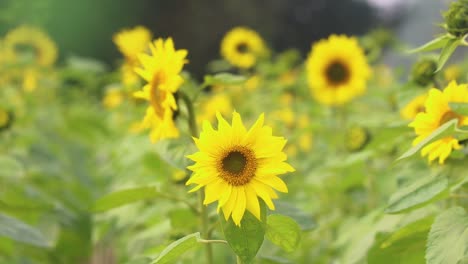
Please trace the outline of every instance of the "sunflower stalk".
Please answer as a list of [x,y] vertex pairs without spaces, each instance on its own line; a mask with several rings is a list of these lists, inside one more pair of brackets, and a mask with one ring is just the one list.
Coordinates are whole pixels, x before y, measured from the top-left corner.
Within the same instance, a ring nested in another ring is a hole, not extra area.
[[[179,91],[178,94],[186,106],[188,114],[188,123],[190,131],[192,137],[198,137],[198,129],[196,121],[196,117],[195,112],[192,101],[188,95],[181,91]],[[209,223],[208,212],[206,207],[203,203],[205,198],[204,192],[198,192],[199,207],[201,227],[201,233],[205,241],[209,241],[211,232],[209,232]],[[205,248],[206,260],[208,264],[213,264],[213,255],[211,243],[205,243]]]

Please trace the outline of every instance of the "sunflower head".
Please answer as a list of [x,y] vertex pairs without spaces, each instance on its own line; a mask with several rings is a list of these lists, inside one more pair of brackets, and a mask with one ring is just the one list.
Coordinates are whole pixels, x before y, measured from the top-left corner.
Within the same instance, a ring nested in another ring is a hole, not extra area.
[[444,15],[447,31],[451,34],[457,37],[463,36],[468,33],[468,0],[459,0],[451,3],[448,11]]
[[224,37],[221,43],[221,54],[228,62],[237,67],[246,69],[251,67],[255,65],[259,58],[264,56],[268,54],[268,50],[262,38],[255,31],[248,28],[242,27],[236,27],[228,32]]
[[57,48],[54,42],[50,39],[48,35],[38,28],[27,26],[22,26],[12,30],[5,35],[4,43],[5,55],[7,59],[13,63],[33,64],[39,66],[45,67],[53,65],[57,58]]
[[184,58],[188,55],[186,50],[175,50],[172,39],[168,38],[167,40],[159,39],[150,45],[151,55],[141,53],[138,57],[143,67],[135,70],[147,83],[142,90],[134,93],[135,97],[149,101],[150,104],[147,110],[142,126],[151,129],[150,139],[155,142],[163,138],[173,138],[178,136],[178,131],[173,121],[174,113],[177,109],[175,94],[184,80],[180,75],[183,65],[188,61]]
[[108,109],[112,109],[118,107],[124,100],[124,94],[120,89],[116,89],[114,88],[112,89],[108,89],[106,92],[104,97],[102,101],[103,105]]
[[320,102],[327,105],[341,105],[351,100],[355,97],[365,92],[366,88],[366,83],[371,75],[371,71],[364,54],[363,50],[359,45],[357,39],[353,37],[331,35],[328,39],[319,41],[318,43],[314,44],[306,62],[306,68],[309,85],[315,98]]
[[149,29],[142,26],[137,26],[130,29],[124,29],[120,31],[113,36],[113,41],[119,50],[125,57],[128,63],[134,66],[137,62],[137,56],[148,48],[148,44],[150,43],[152,38],[152,34]]
[[425,111],[425,107],[424,105],[427,98],[427,94],[422,94],[412,99],[405,107],[401,109],[400,114],[403,118],[409,120],[413,120],[416,116],[418,113],[423,112]]
[[368,130],[364,127],[360,126],[353,126],[348,129],[346,134],[346,138],[345,145],[348,150],[352,152],[358,151],[363,149],[370,140],[370,134]]
[[218,113],[218,130],[214,129],[208,121],[203,122],[203,130],[198,138],[194,138],[199,151],[187,157],[196,162],[187,168],[193,171],[192,177],[187,181],[187,185],[192,184],[198,185],[191,192],[205,187],[205,197],[204,204],[209,204],[218,200],[218,213],[221,208],[226,220],[232,217],[234,223],[239,226],[246,210],[253,214],[256,218],[261,219],[260,213],[259,198],[263,200],[271,210],[275,209],[272,199],[278,198],[275,190],[282,192],[288,192],[285,182],[277,176],[294,170],[286,161],[287,157],[283,150],[286,142],[285,138],[273,136],[271,128],[263,125],[264,119],[263,113],[253,126],[248,131],[244,126],[239,114],[234,111],[231,125]]
[[[458,126],[464,126],[468,125],[468,116],[461,115],[452,110],[449,105],[450,102],[468,103],[468,85],[466,84],[458,85],[454,80],[442,91],[434,88],[430,90],[427,98],[425,102],[425,111],[417,114],[413,122],[412,121],[408,126],[413,127],[417,136],[413,143],[415,145],[422,141],[439,127],[449,121],[454,119],[458,119]],[[438,158],[440,164],[443,164],[447,157],[449,156],[453,149],[460,149],[461,147],[457,139],[452,136],[448,136],[439,140],[434,141],[423,148],[421,152],[423,157],[427,155],[430,162]]]
[[412,81],[421,86],[426,86],[432,83],[433,83],[436,74],[435,72],[437,68],[437,63],[434,59],[428,58],[422,58],[414,64],[411,71],[411,75],[410,77]]

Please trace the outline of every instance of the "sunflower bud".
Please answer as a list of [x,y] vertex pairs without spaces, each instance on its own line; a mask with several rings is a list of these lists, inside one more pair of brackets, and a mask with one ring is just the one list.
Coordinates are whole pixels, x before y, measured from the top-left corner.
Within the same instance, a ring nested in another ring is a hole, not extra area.
[[345,142],[346,149],[349,151],[354,152],[362,150],[367,144],[370,140],[370,134],[368,130],[364,127],[358,126],[353,126],[348,129],[346,133]]
[[13,122],[14,117],[12,112],[8,111],[7,110],[0,107],[0,132],[9,128]]
[[411,71],[411,80],[417,84],[422,86],[426,86],[430,84],[434,81],[435,73],[435,72],[437,68],[437,63],[434,59],[424,58],[415,63]]
[[468,0],[459,0],[455,2],[452,2],[448,11],[444,13],[444,16],[448,32],[453,35],[457,37],[463,36],[468,33]]

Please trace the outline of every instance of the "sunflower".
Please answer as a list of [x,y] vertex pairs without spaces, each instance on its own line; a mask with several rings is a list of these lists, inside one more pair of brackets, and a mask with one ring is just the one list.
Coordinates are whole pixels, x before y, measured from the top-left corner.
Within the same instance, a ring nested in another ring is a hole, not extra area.
[[272,199],[278,198],[275,190],[286,193],[288,189],[284,182],[277,175],[295,171],[286,161],[287,157],[282,150],[286,143],[285,138],[273,136],[271,127],[263,125],[264,121],[263,113],[253,126],[247,131],[243,124],[239,113],[233,112],[232,126],[219,114],[217,114],[218,124],[218,130],[213,129],[209,122],[205,121],[199,138],[194,138],[199,151],[187,157],[197,163],[187,168],[194,172],[186,184],[198,184],[190,193],[205,186],[205,205],[218,201],[218,213],[221,208],[227,221],[231,216],[235,224],[239,226],[246,210],[253,214],[256,218],[260,219],[260,209],[258,197],[262,199],[271,210],[275,209]]
[[121,90],[113,88],[107,90],[104,97],[102,101],[102,104],[108,109],[112,109],[117,107],[123,103],[125,95],[124,94]]
[[424,112],[425,109],[424,104],[427,98],[427,94],[423,94],[413,98],[402,110],[401,108],[400,114],[403,118],[409,120],[413,120],[419,112]]
[[327,105],[341,105],[349,101],[355,97],[365,92],[366,88],[366,83],[371,75],[371,71],[365,57],[363,49],[360,47],[356,38],[342,35],[331,35],[328,39],[320,41],[314,44],[306,62],[306,68],[309,85],[313,94],[318,101]]
[[236,27],[228,32],[224,37],[221,44],[221,54],[228,62],[237,67],[246,69],[250,68],[256,64],[258,58],[262,57],[268,54],[268,50],[262,38],[255,31],[248,28],[242,27]]
[[183,65],[188,62],[185,58],[187,54],[187,50],[175,50],[172,38],[168,38],[167,40],[159,39],[150,44],[151,55],[142,53],[138,56],[143,68],[134,69],[142,78],[148,82],[141,91],[134,92],[134,96],[149,101],[150,105],[147,109],[146,114],[142,123],[142,127],[151,129],[150,137],[153,143],[161,139],[178,137],[179,133],[173,121],[173,114],[177,107],[176,101],[174,95],[184,80],[180,75]]
[[34,65],[45,67],[53,65],[57,58],[57,48],[54,42],[50,39],[48,35],[38,28],[26,26],[22,26],[8,32],[4,40],[5,55],[8,61],[15,63],[26,63],[33,62]]
[[345,142],[346,149],[352,152],[354,152],[362,150],[370,140],[370,134],[368,130],[364,127],[358,126],[357,125],[349,128],[346,133]]
[[205,100],[201,102],[200,109],[201,109],[199,117],[197,118],[200,124],[203,120],[207,120],[211,122],[215,121],[216,117],[216,113],[227,114],[231,113],[233,109],[230,97],[227,94],[222,93],[216,94]]
[[[414,128],[417,137],[413,142],[413,146],[419,143],[433,132],[439,127],[445,123],[453,119],[458,119],[458,126],[463,126],[468,125],[468,116],[461,115],[454,112],[449,106],[449,102],[459,102],[468,103],[468,84],[457,85],[456,81],[452,81],[443,91],[433,88],[429,92],[427,100],[425,102],[425,111],[420,113],[415,117],[414,121],[409,124],[409,126]],[[439,157],[439,164],[443,164],[445,160],[450,154],[453,149],[460,149],[461,147],[457,139],[451,136],[449,136],[431,143],[424,147],[421,152],[422,156],[428,155],[428,159],[430,162]]]
[[152,37],[150,30],[142,26],[137,26],[131,29],[124,29],[117,33],[113,37],[113,41],[114,43],[125,58],[125,62],[121,68],[122,79],[124,84],[129,85],[136,83],[138,77],[135,73],[133,69],[137,66],[138,62],[138,54],[142,53],[148,49],[148,45],[151,41]]

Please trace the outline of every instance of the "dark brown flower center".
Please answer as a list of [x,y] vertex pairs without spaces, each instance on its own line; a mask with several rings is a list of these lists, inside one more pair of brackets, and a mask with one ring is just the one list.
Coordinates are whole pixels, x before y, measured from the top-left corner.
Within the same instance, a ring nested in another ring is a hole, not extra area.
[[462,120],[463,117],[460,115],[450,110],[446,112],[442,115],[442,116],[439,121],[439,126],[440,126],[451,120],[455,119],[456,118],[458,122],[457,125],[459,125]]
[[249,48],[247,44],[248,43],[242,42],[238,44],[237,43],[236,50],[240,53],[247,53],[249,50]]
[[339,61],[335,61],[331,63],[330,63],[326,69],[325,72],[327,78],[330,83],[334,85],[338,85],[343,83],[347,81],[349,78],[349,70],[347,66],[341,62]]
[[250,149],[246,147],[242,146],[233,146],[222,154],[217,167],[219,172],[220,177],[222,178],[231,185],[235,186],[239,186],[247,184],[255,175],[257,167],[257,161],[254,152]]

